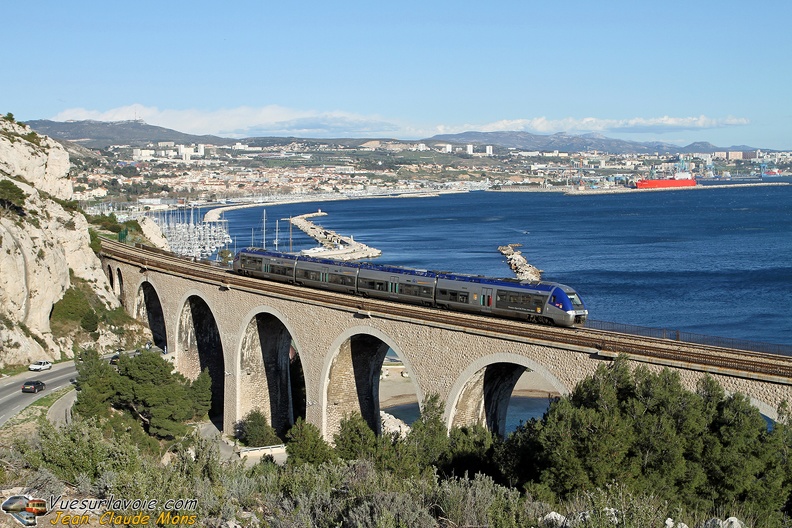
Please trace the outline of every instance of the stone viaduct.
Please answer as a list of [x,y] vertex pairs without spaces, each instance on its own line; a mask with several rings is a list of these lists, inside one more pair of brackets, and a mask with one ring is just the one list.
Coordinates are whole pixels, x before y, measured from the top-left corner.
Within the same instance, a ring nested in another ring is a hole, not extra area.
[[[149,326],[156,344],[164,350],[180,372],[191,379],[206,367],[212,379],[212,419],[227,433],[232,433],[235,422],[255,407],[265,412],[278,432],[284,433],[299,415],[315,424],[330,441],[344,416],[359,411],[373,429],[379,433],[379,375],[388,348],[397,353],[414,385],[419,402],[432,393],[440,397],[447,426],[484,423],[492,430],[503,433],[508,400],[518,379],[526,369],[537,373],[560,394],[566,394],[580,381],[616,354],[539,338],[527,338],[466,326],[465,321],[482,320],[482,316],[459,315],[459,322],[452,324],[399,314],[395,304],[350,296],[240,277],[211,266],[105,241],[102,257],[104,269],[126,311]],[[765,380],[709,369],[709,373],[728,391],[746,393],[765,415],[774,418],[777,405],[784,400],[792,401],[792,380]],[[693,388],[707,369],[675,365],[686,387]],[[412,307],[413,314],[438,312],[430,308]],[[650,369],[659,370],[664,366],[645,362]]]

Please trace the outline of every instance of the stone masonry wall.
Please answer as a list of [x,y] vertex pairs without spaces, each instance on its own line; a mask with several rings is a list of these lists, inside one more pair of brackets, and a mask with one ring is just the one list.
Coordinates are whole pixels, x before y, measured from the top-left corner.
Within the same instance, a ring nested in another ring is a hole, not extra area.
[[[198,296],[206,303],[214,316],[219,330],[225,372],[224,395],[224,427],[227,433],[248,409],[267,403],[260,390],[267,382],[249,379],[250,360],[242,358],[243,340],[257,314],[270,314],[278,319],[293,338],[302,363],[306,383],[307,420],[318,426],[327,439],[332,439],[344,414],[359,408],[354,377],[350,339],[357,335],[371,335],[392,348],[404,361],[405,369],[416,385],[419,402],[426,395],[436,393],[445,404],[445,423],[459,425],[480,420],[480,401],[482,388],[466,385],[488,365],[495,363],[513,363],[538,373],[563,395],[608,359],[597,356],[595,351],[581,351],[565,347],[472,333],[457,329],[428,326],[420,321],[405,321],[375,316],[369,317],[338,307],[310,304],[295,298],[283,298],[270,294],[219,288],[216,284],[206,284],[149,270],[142,272],[138,267],[107,259],[113,269],[121,269],[125,282],[122,303],[133,315],[137,293],[144,281],[149,282],[160,297],[165,318],[169,352],[174,355],[178,368],[194,373],[196,367],[184,363],[197,361],[183,356],[189,351],[178,349],[186,330],[179,327],[179,318],[190,296]],[[750,396],[764,414],[772,417],[776,405],[784,399],[792,401],[792,386],[715,374],[716,378],[728,392],[738,391]],[[679,369],[684,384],[692,390],[703,373]],[[264,374],[258,366],[252,371],[256,377]],[[648,365],[655,372],[663,367]]]

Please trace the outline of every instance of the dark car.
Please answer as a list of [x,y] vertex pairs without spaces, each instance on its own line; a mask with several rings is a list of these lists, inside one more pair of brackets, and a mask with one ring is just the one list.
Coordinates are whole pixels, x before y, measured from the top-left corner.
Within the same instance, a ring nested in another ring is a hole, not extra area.
[[37,380],[28,380],[23,383],[22,388],[22,392],[26,392],[37,393],[41,391],[45,390],[46,386],[44,382]]
[[120,357],[120,355],[118,354],[114,354],[109,361],[109,364],[112,365],[117,365],[119,361]]

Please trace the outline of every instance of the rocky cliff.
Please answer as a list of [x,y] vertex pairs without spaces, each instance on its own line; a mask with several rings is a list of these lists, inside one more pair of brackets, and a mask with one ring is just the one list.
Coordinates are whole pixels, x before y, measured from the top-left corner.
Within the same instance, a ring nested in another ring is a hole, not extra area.
[[[0,195],[0,367],[11,364],[21,364],[40,359],[56,359],[72,355],[73,337],[54,338],[50,326],[50,317],[54,304],[62,298],[76,277],[91,284],[95,293],[108,309],[117,307],[118,303],[102,270],[100,262],[91,248],[87,221],[82,214],[64,208],[61,204],[72,197],[72,185],[68,175],[70,166],[68,153],[58,143],[6,118],[0,118],[0,180],[5,194]],[[98,332],[93,335],[100,340],[112,339]]]

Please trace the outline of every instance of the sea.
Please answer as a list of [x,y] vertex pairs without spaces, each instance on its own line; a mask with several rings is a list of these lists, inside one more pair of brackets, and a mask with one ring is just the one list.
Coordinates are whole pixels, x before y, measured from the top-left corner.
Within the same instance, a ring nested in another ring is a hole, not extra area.
[[[792,291],[792,185],[783,185],[604,194],[565,194],[557,192],[496,192],[478,191],[426,197],[397,197],[294,203],[228,211],[224,214],[236,250],[251,245],[294,252],[316,246],[316,242],[297,229],[289,229],[288,217],[320,211],[328,214],[314,219],[315,223],[383,251],[377,262],[423,269],[441,270],[501,277],[514,276],[497,246],[516,243],[529,262],[543,271],[543,279],[571,285],[581,296],[593,320],[682,331],[727,338],[792,345],[792,321],[785,302]],[[541,416],[547,408],[546,398],[512,398],[506,425],[510,431],[522,420]]]

